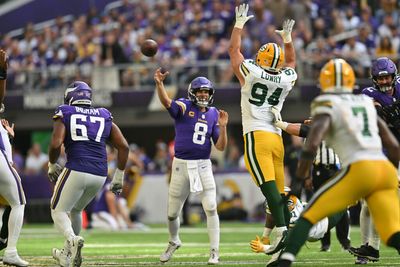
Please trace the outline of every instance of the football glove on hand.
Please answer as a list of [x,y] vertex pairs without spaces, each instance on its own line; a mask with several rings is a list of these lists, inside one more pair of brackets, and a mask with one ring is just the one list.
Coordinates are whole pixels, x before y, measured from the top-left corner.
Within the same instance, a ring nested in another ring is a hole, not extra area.
[[291,34],[292,32],[293,27],[295,23],[296,22],[292,19],[288,19],[283,22],[283,29],[281,30],[275,30],[275,32],[279,34],[282,38],[284,42],[284,43],[288,43],[292,42]]
[[264,247],[270,245],[264,245],[261,241],[260,237],[257,235],[255,240],[252,240],[250,243],[251,250],[256,253],[265,253],[265,251]]
[[279,128],[283,130],[286,130],[288,125],[288,123],[282,120],[282,118],[280,112],[276,107],[272,107],[271,110],[272,113],[274,117],[273,120],[274,125]]
[[63,167],[57,163],[52,164],[52,163],[49,162],[48,165],[48,177],[50,181],[50,182],[54,183],[57,182],[58,178],[60,175],[63,169]]
[[399,129],[400,129],[400,106],[399,108],[400,103],[396,101],[391,105],[383,107],[382,108],[384,118],[386,122],[394,127],[394,128]]
[[247,16],[248,11],[249,9],[249,5],[247,4],[242,4],[240,5],[235,7],[236,21],[234,27],[241,29],[243,28],[245,23],[250,19],[254,17],[253,15]]
[[122,170],[116,169],[116,170],[113,177],[112,181],[110,185],[110,190],[116,195],[117,195],[121,194],[123,185],[124,175],[124,170]]
[[4,113],[5,109],[5,107],[4,103],[1,103],[0,106],[0,113]]

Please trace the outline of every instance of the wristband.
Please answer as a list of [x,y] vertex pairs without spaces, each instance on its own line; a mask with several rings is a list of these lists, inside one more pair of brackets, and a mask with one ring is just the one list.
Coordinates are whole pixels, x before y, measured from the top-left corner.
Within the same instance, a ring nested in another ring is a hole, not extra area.
[[113,180],[123,181],[124,174],[124,170],[121,170],[117,168],[115,171],[113,178]]
[[306,160],[314,160],[315,156],[315,153],[310,151],[302,150],[300,154],[300,158]]
[[0,69],[0,80],[6,80],[7,78],[7,70],[3,69]]
[[299,136],[304,138],[308,136],[307,135],[310,129],[310,126],[303,123],[302,123],[300,127]]
[[51,171],[51,173],[55,171],[56,167],[56,163],[52,163],[48,162],[48,168],[50,173]]
[[289,123],[288,123],[284,121],[276,121],[275,124],[275,126],[285,131],[286,131],[287,128]]

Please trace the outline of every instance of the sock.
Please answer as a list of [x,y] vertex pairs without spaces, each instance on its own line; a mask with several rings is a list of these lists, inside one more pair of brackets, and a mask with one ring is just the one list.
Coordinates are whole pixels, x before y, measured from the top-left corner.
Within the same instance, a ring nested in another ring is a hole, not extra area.
[[260,187],[260,188],[263,194],[266,198],[272,215],[275,221],[277,227],[279,227],[286,226],[283,206],[284,204],[277,188],[276,185],[275,181],[270,181],[263,183]]
[[75,235],[79,235],[80,231],[81,231],[82,223],[82,216],[81,211],[72,210],[70,214],[72,227],[73,230]]
[[368,245],[372,247],[377,250],[379,250],[380,246],[380,238],[377,232],[373,223],[372,217],[371,219],[370,228],[370,233],[368,241]]
[[0,238],[4,240],[7,240],[8,236],[8,223],[11,210],[11,207],[9,206],[7,206],[4,211],[2,217],[2,226],[0,232]]
[[210,212],[206,211],[207,221],[207,227],[210,244],[210,248],[213,249],[219,250],[220,236],[220,224],[218,215],[216,211],[212,212]]
[[180,221],[179,217],[178,217],[173,220],[168,220],[168,226],[170,237],[170,241],[174,242],[175,243],[181,243],[178,232],[180,227]]
[[308,234],[313,225],[313,224],[301,216],[296,223],[293,229],[290,230],[289,235],[287,241],[287,245],[283,252],[287,253],[287,252],[295,256],[296,256],[306,241],[308,237]]
[[291,217],[291,213],[290,212],[287,204],[289,197],[289,195],[287,195],[281,194],[281,197],[283,201],[283,209],[285,222],[286,226],[289,226]]
[[75,236],[74,231],[73,232],[71,221],[67,213],[67,212],[60,211],[56,211],[52,209],[51,211],[51,215],[56,228],[59,232],[63,234],[66,240],[70,239],[71,237]]
[[364,244],[368,243],[369,239],[370,229],[370,224],[371,224],[369,211],[367,206],[366,203],[362,202],[361,206],[360,217],[360,222],[361,238],[362,244]]
[[8,238],[7,251],[12,251],[16,250],[16,247],[17,243],[21,230],[23,222],[24,212],[25,205],[19,205],[11,208],[8,224],[9,233]]

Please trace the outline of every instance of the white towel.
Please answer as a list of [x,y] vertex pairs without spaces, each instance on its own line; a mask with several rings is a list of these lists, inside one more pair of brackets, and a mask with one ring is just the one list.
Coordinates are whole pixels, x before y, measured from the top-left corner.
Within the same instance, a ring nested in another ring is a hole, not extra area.
[[203,190],[203,186],[201,181],[199,172],[198,163],[197,161],[188,161],[187,164],[187,169],[189,178],[190,186],[190,192],[197,194],[202,192]]

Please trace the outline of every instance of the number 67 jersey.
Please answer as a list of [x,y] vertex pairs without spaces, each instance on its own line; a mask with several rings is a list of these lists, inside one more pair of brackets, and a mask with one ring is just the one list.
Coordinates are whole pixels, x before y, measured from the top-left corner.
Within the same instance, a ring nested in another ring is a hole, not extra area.
[[280,112],[286,97],[292,89],[297,78],[297,74],[293,68],[282,68],[279,72],[275,73],[265,71],[264,69],[255,64],[253,60],[247,59],[240,64],[240,70],[245,80],[245,82],[241,89],[241,108],[242,116],[243,134],[258,130],[266,131],[274,133],[281,134],[281,129],[274,126],[273,121],[274,117],[271,111],[271,107],[275,106]]
[[79,106],[61,105],[56,110],[52,120],[61,119],[66,129],[64,144],[67,157],[67,162],[65,167],[69,169],[101,176],[107,176],[107,164],[106,141],[110,135],[112,124],[112,115],[106,108],[98,108]]
[[311,116],[313,117],[319,114],[325,114],[330,116],[331,120],[330,128],[325,139],[328,146],[332,147],[337,153],[344,167],[356,161],[363,160],[377,160],[386,159],[382,151],[382,144],[377,123],[377,113],[371,98],[365,95],[341,94],[324,94],[315,98],[311,104]]

